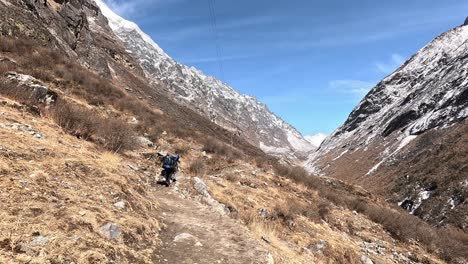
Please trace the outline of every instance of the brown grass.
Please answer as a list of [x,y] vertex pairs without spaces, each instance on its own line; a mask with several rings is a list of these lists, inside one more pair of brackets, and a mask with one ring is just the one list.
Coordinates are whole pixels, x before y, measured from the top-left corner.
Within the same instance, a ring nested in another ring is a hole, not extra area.
[[188,170],[190,173],[190,174],[199,176],[205,173],[206,169],[206,164],[205,166],[206,161],[202,158],[200,158],[190,163]]
[[179,145],[175,148],[174,152],[180,155],[187,155],[189,153],[190,149],[191,149],[189,145],[185,144],[181,145]]
[[94,112],[83,107],[76,106],[62,100],[59,100],[55,106],[51,110],[51,116],[59,126],[69,133],[79,138],[87,140],[91,139],[94,136],[101,145],[108,150],[118,152],[118,151],[131,149],[134,145],[134,134],[129,126],[122,121],[117,119],[105,118]]

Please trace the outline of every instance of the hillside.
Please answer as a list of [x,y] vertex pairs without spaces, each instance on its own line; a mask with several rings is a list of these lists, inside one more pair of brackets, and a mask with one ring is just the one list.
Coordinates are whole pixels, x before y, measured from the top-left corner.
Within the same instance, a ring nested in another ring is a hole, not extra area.
[[345,180],[364,187],[382,195],[416,215],[436,225],[451,224],[466,230],[468,226],[467,202],[468,160],[467,128],[468,104],[468,72],[466,66],[468,56],[468,26],[463,25],[442,34],[409,59],[397,70],[374,87],[352,112],[344,124],[325,140],[318,151],[310,156],[306,166],[310,171]]

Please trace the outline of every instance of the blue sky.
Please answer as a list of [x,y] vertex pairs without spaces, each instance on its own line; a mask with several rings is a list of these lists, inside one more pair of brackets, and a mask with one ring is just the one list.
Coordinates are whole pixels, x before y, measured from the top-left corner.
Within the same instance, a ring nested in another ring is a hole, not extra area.
[[[306,0],[281,1],[275,0],[124,0],[106,0],[112,9],[122,16],[137,23],[147,33],[173,58],[183,63],[197,67],[207,74],[218,77],[242,93],[255,96],[268,105],[270,109],[306,135],[321,132],[330,133],[345,121],[350,112],[360,100],[376,83],[394,70],[408,58],[439,34],[462,23],[468,14],[468,1],[452,0],[399,0],[387,1],[363,0],[359,1],[331,0],[324,1]],[[210,1],[214,4],[217,28],[215,35],[210,14]],[[220,55],[222,67],[218,63],[218,50]]]

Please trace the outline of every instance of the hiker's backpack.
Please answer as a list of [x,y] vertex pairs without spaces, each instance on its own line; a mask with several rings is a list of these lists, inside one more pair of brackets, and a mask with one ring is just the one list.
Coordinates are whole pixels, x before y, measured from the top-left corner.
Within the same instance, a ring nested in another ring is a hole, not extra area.
[[174,156],[168,155],[163,158],[163,168],[166,169],[173,169],[177,168],[177,165],[179,157],[178,156]]

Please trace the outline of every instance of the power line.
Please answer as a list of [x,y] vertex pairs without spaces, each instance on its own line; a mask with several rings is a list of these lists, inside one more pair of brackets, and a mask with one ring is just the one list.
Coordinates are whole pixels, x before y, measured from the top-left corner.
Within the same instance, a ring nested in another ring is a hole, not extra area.
[[[218,64],[220,75],[220,79],[224,81],[225,74],[224,73],[224,67],[222,57],[222,47],[220,42],[216,12],[216,4],[215,0],[208,0],[210,16],[210,20],[213,33],[215,39],[216,53]],[[236,105],[236,111],[235,115],[237,120],[235,124],[234,125],[235,129],[233,130],[231,134],[230,139],[231,146],[233,146],[234,140],[235,135],[239,133],[239,129],[237,126],[239,123],[239,117],[238,113],[239,109],[238,110],[239,105]],[[211,89],[210,92],[212,92]]]
[[224,67],[221,54],[223,54],[222,53],[219,36],[217,21],[216,12],[216,5],[215,0],[208,0],[210,14],[211,24],[215,40],[216,52],[216,53],[221,80],[224,80]]

